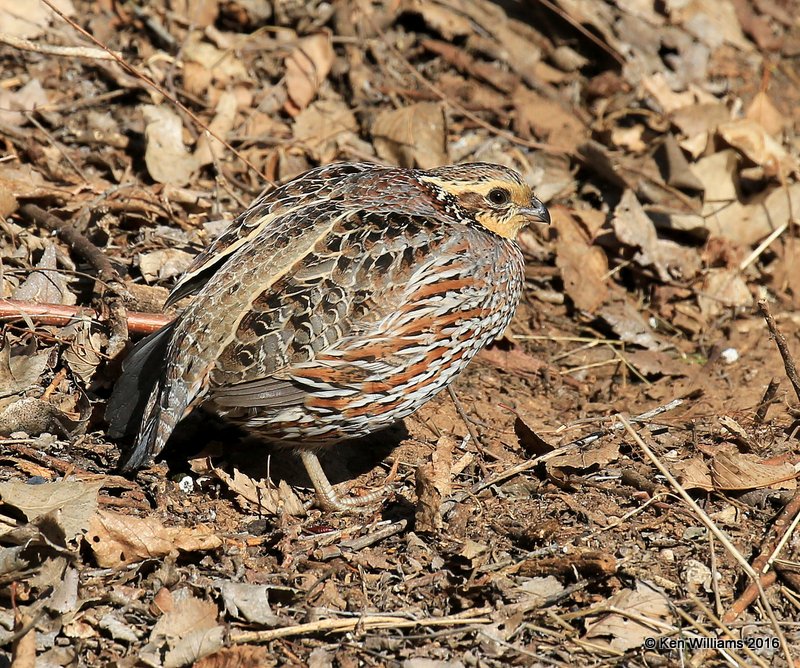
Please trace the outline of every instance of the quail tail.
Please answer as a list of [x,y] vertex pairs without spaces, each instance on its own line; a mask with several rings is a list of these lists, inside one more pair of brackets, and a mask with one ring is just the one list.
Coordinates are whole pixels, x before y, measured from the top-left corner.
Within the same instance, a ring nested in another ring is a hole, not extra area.
[[[133,349],[123,364],[123,372],[115,386],[106,409],[105,418],[109,424],[108,435],[114,439],[131,438],[137,435],[152,397],[161,377],[168,346],[173,330],[173,325],[168,325],[139,342]],[[126,448],[121,455],[119,466],[122,470],[131,470],[141,466],[152,452],[148,443],[153,438],[143,438],[144,432],[133,446]]]

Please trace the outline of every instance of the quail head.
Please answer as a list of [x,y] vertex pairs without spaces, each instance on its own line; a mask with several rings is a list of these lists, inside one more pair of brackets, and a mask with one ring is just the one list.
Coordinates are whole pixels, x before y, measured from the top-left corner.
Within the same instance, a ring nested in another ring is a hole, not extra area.
[[530,223],[549,223],[548,211],[517,173],[499,165],[476,163],[443,167],[427,171],[390,168],[364,163],[341,163],[314,169],[257,199],[198,257],[172,290],[167,306],[190,294],[193,299],[172,323],[139,343],[127,359],[107,410],[113,436],[137,429],[134,443],[122,455],[122,469],[136,469],[162,450],[178,422],[200,404],[272,442],[288,445],[300,453],[323,508],[346,509],[362,500],[340,497],[328,482],[315,453],[320,449],[379,430],[412,413],[447,386],[479,351],[507,328],[519,301],[524,281],[523,258],[515,239],[519,230]]

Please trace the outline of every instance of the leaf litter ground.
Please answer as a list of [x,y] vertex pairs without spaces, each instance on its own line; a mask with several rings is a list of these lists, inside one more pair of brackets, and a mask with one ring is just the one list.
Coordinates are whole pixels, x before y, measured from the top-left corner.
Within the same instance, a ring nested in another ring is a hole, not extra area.
[[[61,0],[49,3],[0,0],[0,141],[0,273],[4,338],[0,358],[0,652],[15,665],[327,665],[478,666],[533,665],[786,665],[798,661],[797,398],[791,382],[800,280],[797,263],[799,30],[790,4],[775,0],[678,3],[541,1],[502,6],[478,1],[307,4],[196,0],[141,5]],[[102,413],[128,339],[153,328],[169,288],[195,255],[266,185],[334,160],[364,160],[422,168],[466,160],[493,160],[519,170],[553,212],[552,234],[523,233],[527,291],[509,332],[479,357],[453,387],[392,430],[329,452],[325,470],[358,493],[388,484],[383,507],[362,517],[307,511],[308,483],[295,459],[198,412],[177,432],[165,459],[130,479],[114,474],[117,446],[106,437]],[[762,300],[787,340],[783,358],[757,305]]]

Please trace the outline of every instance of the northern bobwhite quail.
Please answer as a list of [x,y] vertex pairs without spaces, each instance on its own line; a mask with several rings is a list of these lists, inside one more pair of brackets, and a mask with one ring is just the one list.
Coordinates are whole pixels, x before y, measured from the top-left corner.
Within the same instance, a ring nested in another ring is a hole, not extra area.
[[479,350],[504,331],[517,307],[524,281],[523,258],[515,239],[519,230],[531,222],[549,223],[549,213],[515,171],[494,164],[473,163],[420,171],[357,163],[316,168],[259,198],[196,259],[171,292],[167,306],[190,294],[194,298],[174,322],[139,343],[126,361],[107,410],[113,437],[138,428],[138,436],[120,461],[124,470],[136,469],[162,450],[177,423],[200,403],[271,441],[298,449],[323,508],[344,509],[362,500],[340,498],[327,480],[314,450],[379,430],[417,410],[451,382]]

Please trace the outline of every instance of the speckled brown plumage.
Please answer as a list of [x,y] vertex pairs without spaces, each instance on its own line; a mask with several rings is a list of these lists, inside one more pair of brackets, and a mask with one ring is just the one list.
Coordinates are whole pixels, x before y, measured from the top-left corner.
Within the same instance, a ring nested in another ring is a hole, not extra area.
[[[407,416],[448,385],[478,351],[506,328],[518,303],[523,282],[523,260],[515,239],[518,228],[535,221],[549,222],[547,211],[515,172],[496,165],[477,163],[428,171],[395,169],[368,164],[338,164],[315,169],[256,200],[217,240],[201,253],[170,295],[168,305],[189,294],[195,297],[173,324],[139,344],[130,357],[108,407],[112,430],[120,434],[142,412],[141,425],[132,449],[123,456],[123,468],[136,468],[162,449],[178,421],[200,403],[271,440],[302,448],[307,466],[310,449],[373,432]],[[323,483],[309,470],[318,492]]]

